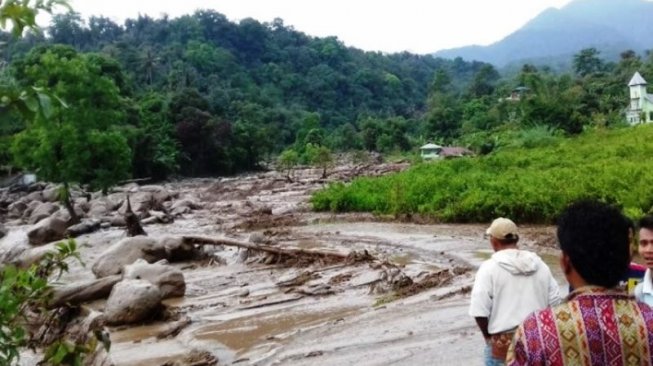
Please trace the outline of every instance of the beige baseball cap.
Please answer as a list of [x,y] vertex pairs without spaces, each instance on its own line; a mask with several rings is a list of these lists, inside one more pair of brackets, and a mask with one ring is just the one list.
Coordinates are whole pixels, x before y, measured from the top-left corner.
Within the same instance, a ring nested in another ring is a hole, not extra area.
[[511,239],[518,238],[518,229],[515,223],[511,220],[503,217],[499,217],[493,221],[489,228],[486,230],[486,234],[500,240],[505,239]]

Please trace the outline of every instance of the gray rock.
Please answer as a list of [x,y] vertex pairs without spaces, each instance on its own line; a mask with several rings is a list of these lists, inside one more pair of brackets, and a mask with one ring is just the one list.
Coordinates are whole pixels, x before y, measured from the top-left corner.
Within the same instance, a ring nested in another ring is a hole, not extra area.
[[103,253],[99,257],[92,267],[93,273],[99,278],[111,275],[122,273],[124,266],[134,263],[138,259],[142,259],[149,263],[155,263],[162,259],[166,259],[172,261],[186,259],[192,257],[195,253],[195,249],[193,245],[184,243],[183,238],[179,237],[169,237],[157,238],[140,236],[125,238],[112,245]]
[[105,311],[105,319],[108,324],[114,325],[129,324],[143,321],[152,316],[161,306],[162,295],[158,287],[148,281],[142,280],[123,280],[114,286],[106,304]]
[[46,189],[42,191],[42,197],[44,202],[57,202],[59,197],[59,187],[52,187],[50,188],[46,188]]
[[100,221],[96,220],[88,219],[84,219],[81,223],[74,225],[70,227],[66,230],[66,236],[75,237],[96,231],[100,229]]
[[8,231],[0,222],[0,238],[5,237],[8,232]]
[[191,212],[193,210],[201,209],[202,205],[195,202],[189,199],[176,200],[170,207],[169,210],[173,216],[179,216],[179,215]]
[[38,201],[42,202],[45,200],[41,191],[36,191],[27,195],[25,198],[28,201]]
[[[156,208],[156,203],[152,192],[148,192],[142,191],[131,194],[129,200],[131,205],[132,211],[136,214],[141,218],[147,217],[148,211]],[[127,203],[126,198],[122,205],[118,211],[119,214],[124,215],[126,211],[127,207]]]
[[173,267],[164,260],[151,264],[142,259],[138,259],[133,264],[124,266],[123,279],[146,280],[158,287],[161,292],[163,299],[174,297],[179,297],[184,296],[185,292],[186,286],[183,274],[180,270]]
[[46,218],[51,216],[55,212],[59,210],[58,206],[50,202],[39,203],[38,201],[34,201],[31,203],[36,203],[38,204],[33,210],[30,215],[28,220],[28,224],[33,225]]
[[106,200],[93,200],[95,201],[91,201],[89,210],[88,211],[88,216],[91,217],[100,217],[104,216],[110,212],[110,208],[109,210]]
[[68,226],[68,222],[55,214],[37,223],[33,228],[29,230],[27,234],[30,244],[35,245],[40,245],[54,241],[63,239],[66,230]]
[[146,253],[155,253],[155,249],[159,247],[158,241],[155,238],[142,236],[125,238],[115,243],[104,252],[99,257],[92,267],[92,272],[99,278],[122,273],[123,266],[134,263],[137,259],[144,259],[148,262],[155,262],[164,257]]
[[9,218],[14,218],[12,219],[21,218],[28,206],[26,202],[24,200],[20,200],[12,203],[7,207],[8,215]]
[[175,195],[162,186],[158,185],[145,185],[140,187],[140,191],[148,192],[152,193],[155,204],[155,208],[157,209],[162,206],[165,201],[172,199]]
[[25,201],[27,204],[27,208],[23,211],[22,216],[23,220],[28,220],[35,209],[41,205],[43,203],[40,201]]

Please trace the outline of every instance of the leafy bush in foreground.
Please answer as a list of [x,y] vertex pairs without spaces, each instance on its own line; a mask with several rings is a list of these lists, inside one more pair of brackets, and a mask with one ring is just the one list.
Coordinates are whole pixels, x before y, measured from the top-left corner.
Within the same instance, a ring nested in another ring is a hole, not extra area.
[[566,204],[581,198],[596,198],[622,206],[629,216],[638,216],[650,210],[653,202],[653,126],[638,126],[613,131],[597,130],[569,139],[558,138],[548,146],[528,149],[512,147],[488,156],[450,160],[420,164],[405,172],[377,178],[360,178],[347,185],[336,183],[314,194],[312,201],[313,209],[320,211],[364,211],[396,215],[417,213],[438,220],[452,222],[484,222],[501,215],[510,217],[521,222],[551,223]]

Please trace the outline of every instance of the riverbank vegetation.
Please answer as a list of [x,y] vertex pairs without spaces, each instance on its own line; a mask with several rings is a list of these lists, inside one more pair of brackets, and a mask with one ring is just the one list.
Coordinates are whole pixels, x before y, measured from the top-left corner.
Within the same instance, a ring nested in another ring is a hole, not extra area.
[[633,218],[651,210],[653,203],[653,172],[650,162],[653,157],[653,125],[642,125],[614,130],[597,129],[573,138],[558,137],[538,131],[522,134],[507,134],[503,136],[504,147],[495,153],[484,156],[422,163],[405,172],[378,178],[360,178],[348,185],[337,183],[315,194],[312,200],[315,210],[348,211],[367,211],[385,214],[404,215],[419,214],[435,220],[450,222],[486,222],[498,216],[507,216],[521,222],[551,223],[564,206],[575,199],[596,198],[620,205]]

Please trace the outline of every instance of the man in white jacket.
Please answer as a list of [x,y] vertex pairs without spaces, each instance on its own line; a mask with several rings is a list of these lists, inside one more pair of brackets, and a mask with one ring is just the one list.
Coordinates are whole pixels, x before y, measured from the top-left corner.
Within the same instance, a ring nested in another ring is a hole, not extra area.
[[504,365],[507,351],[516,327],[533,311],[540,310],[560,302],[559,287],[549,268],[537,254],[516,248],[519,237],[517,227],[514,222],[506,218],[496,218],[486,232],[495,253],[489,259],[483,262],[477,272],[471,295],[469,314],[474,317],[486,341],[485,358],[485,365]]

